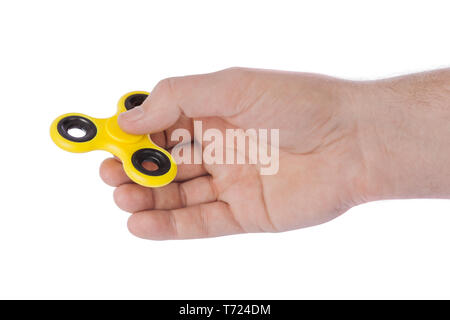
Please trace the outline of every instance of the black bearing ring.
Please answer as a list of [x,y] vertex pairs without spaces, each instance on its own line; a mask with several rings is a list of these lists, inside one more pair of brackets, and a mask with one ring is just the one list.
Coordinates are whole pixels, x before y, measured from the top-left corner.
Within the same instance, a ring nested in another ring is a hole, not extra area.
[[[157,149],[145,148],[146,149],[141,149],[135,152],[132,156],[132,163],[137,170],[142,173],[151,176],[160,176],[166,174],[170,170],[171,164],[170,160],[167,155]],[[159,169],[153,170],[147,170],[143,165],[144,161],[149,161],[157,165]]]
[[[59,121],[57,127],[59,134],[68,140],[75,142],[84,142],[92,140],[97,134],[97,129],[94,123],[90,120],[84,117],[78,116],[67,116]],[[85,135],[81,137],[76,137],[69,134],[69,130],[75,128],[84,131]]]

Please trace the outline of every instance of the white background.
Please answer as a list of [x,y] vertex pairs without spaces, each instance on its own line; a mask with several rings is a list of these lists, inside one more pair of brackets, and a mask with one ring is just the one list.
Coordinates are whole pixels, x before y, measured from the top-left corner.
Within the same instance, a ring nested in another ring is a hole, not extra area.
[[49,125],[55,117],[66,112],[81,112],[97,117],[109,117],[115,111],[116,101],[124,93],[134,90],[151,90],[158,80],[170,76],[209,72],[233,66],[239,66],[315,72],[353,79],[371,79],[448,66],[450,59],[450,7],[447,1],[214,1],[29,1],[0,1],[0,101],[1,105],[0,282],[0,298],[346,298],[450,298],[450,200],[411,200],[370,203],[354,208],[336,220],[320,226],[286,233],[242,235],[203,240],[157,242],[135,239],[126,228],[127,213],[122,212],[113,204],[112,188],[103,184],[98,175],[98,166],[107,153],[73,154],[59,150],[49,138]]

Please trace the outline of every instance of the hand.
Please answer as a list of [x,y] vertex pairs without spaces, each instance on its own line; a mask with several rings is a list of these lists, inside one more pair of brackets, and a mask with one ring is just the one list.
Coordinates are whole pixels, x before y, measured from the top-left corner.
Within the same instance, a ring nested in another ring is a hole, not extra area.
[[[129,230],[137,236],[149,239],[179,239],[209,237],[248,232],[277,232],[320,224],[336,217],[355,205],[371,200],[408,195],[400,192],[400,175],[396,178],[396,172],[408,172],[393,164],[401,155],[390,158],[388,137],[398,132],[393,113],[385,112],[389,95],[388,82],[354,82],[310,74],[232,68],[214,73],[165,79],[160,82],[142,105],[121,115],[118,121],[123,130],[133,134],[152,133],[151,137],[156,144],[169,149],[178,143],[169,139],[176,128],[185,128],[193,135],[193,120],[202,121],[203,129],[215,128],[224,133],[227,128],[279,129],[279,172],[274,175],[260,175],[260,164],[179,164],[176,180],[165,187],[154,189],[146,188],[131,182],[116,159],[108,159],[102,164],[100,173],[105,182],[116,187],[114,198],[119,208],[132,213],[128,223]],[[380,127],[387,132],[379,133]],[[381,108],[373,109],[378,103]],[[203,144],[201,137],[195,137]]]

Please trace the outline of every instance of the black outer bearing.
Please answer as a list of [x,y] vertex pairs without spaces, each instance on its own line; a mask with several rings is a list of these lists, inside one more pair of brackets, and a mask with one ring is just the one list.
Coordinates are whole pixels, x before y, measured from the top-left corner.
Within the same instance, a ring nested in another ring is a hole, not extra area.
[[[84,117],[78,116],[67,116],[59,121],[57,127],[59,134],[65,138],[70,141],[77,142],[86,142],[91,140],[95,137],[97,133],[97,129],[94,123],[90,120]],[[75,128],[80,129],[84,131],[85,135],[81,137],[75,137],[69,134],[69,130]]]
[[[165,174],[169,171],[171,166],[170,159],[162,152],[156,149],[147,148],[141,149],[137,151],[133,154],[131,159],[134,166],[138,171],[144,174],[151,176],[160,176]],[[158,169],[151,171],[144,168],[142,164],[146,161],[154,162],[158,167]]]
[[130,110],[137,106],[140,106],[145,100],[148,96],[148,94],[132,94],[125,99],[125,106],[126,110]]

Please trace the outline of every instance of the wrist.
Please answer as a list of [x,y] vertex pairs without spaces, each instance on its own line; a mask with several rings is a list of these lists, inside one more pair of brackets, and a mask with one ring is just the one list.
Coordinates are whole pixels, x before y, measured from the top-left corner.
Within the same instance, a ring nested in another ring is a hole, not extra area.
[[355,83],[355,112],[362,157],[366,171],[366,185],[365,196],[368,200],[400,198],[450,198],[450,70],[442,70],[433,72],[377,81]]

